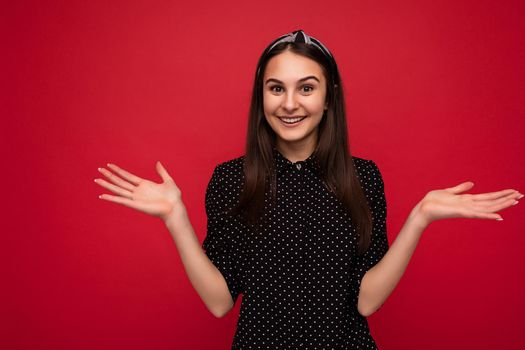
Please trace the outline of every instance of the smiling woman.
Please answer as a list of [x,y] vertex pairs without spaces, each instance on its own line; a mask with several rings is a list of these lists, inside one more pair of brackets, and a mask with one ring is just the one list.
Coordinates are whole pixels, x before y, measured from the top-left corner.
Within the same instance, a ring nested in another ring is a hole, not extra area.
[[343,88],[334,56],[324,45],[300,30],[276,38],[264,51],[257,65],[249,115],[245,155],[217,164],[206,189],[207,233],[201,247],[189,221],[180,190],[159,161],[156,168],[164,183],[158,184],[141,178],[113,164],[107,166],[118,175],[104,169],[99,169],[113,184],[100,179],[94,180],[118,196],[104,194],[100,197],[162,218],[173,237],[190,281],[210,312],[220,318],[231,310],[240,294],[244,297],[231,349],[377,349],[365,318],[379,309],[399,282],[425,228],[433,221],[455,217],[502,220],[496,212],[514,205],[523,195],[512,189],[482,194],[460,194],[472,188],[473,182],[465,182],[453,187],[429,191],[414,208],[390,247],[386,230],[387,205],[382,174],[374,161],[352,156],[349,148]]
[[283,153],[289,156],[295,152],[289,148],[301,149],[308,154],[312,153],[317,145],[318,133],[318,126],[327,108],[326,99],[326,83],[321,66],[313,60],[286,50],[285,52],[269,60],[264,74],[265,88],[263,93],[264,109],[266,120],[277,136],[276,145]]

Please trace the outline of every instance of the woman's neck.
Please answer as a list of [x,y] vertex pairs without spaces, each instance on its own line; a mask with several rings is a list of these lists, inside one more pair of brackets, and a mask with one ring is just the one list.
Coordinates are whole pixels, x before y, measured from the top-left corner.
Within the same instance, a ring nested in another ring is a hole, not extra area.
[[306,160],[316,149],[317,143],[310,140],[302,140],[298,142],[287,142],[281,140],[281,142],[278,141],[276,146],[279,152],[285,157],[293,163]]

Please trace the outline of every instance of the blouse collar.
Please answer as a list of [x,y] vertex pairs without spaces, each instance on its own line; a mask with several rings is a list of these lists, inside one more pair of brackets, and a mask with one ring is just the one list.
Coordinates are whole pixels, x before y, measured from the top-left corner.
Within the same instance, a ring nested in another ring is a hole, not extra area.
[[273,150],[275,159],[277,163],[278,164],[286,166],[297,166],[297,164],[305,165],[310,167],[314,167],[316,164],[317,159],[316,156],[316,149],[307,159],[299,161],[293,162],[286,158],[276,147],[277,146],[273,146]]

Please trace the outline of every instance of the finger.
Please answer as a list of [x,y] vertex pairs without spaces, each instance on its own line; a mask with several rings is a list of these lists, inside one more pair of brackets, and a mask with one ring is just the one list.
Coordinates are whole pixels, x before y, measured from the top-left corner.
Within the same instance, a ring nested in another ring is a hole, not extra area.
[[509,200],[516,200],[519,196],[518,192],[513,194],[510,194],[499,198],[483,200],[478,200],[474,201],[474,204],[477,205],[487,207],[487,206],[496,205],[500,204]]
[[470,181],[466,181],[468,182],[464,182],[456,186],[448,188],[445,188],[446,191],[456,194],[467,191],[467,190],[471,189],[474,185],[474,183]]
[[103,194],[98,197],[100,198],[126,206],[151,215],[157,215],[163,210],[167,210],[166,205],[164,205],[165,208],[159,208],[159,204],[151,201],[143,201],[134,199],[130,199],[122,197],[105,194]]
[[103,194],[99,196],[99,198],[112,202],[120,204],[134,209],[141,210],[141,206],[138,202],[131,199],[126,198],[118,196],[115,196],[107,194]]
[[113,183],[127,190],[132,192],[134,190],[135,186],[126,181],[123,180],[108,170],[104,168],[99,168],[98,170]]
[[479,194],[474,194],[470,197],[475,201],[490,200],[496,199],[509,195],[514,194],[518,195],[517,191],[510,189],[506,189],[508,190],[503,190],[495,192]]
[[157,161],[156,166],[157,171],[163,180],[164,181],[172,180],[171,176],[169,175],[167,171],[163,166],[160,161]]
[[508,199],[504,201],[493,205],[485,206],[476,206],[476,210],[483,212],[497,212],[509,207],[515,205],[519,203],[513,199]]
[[132,198],[132,194],[131,192],[119,187],[112,184],[108,182],[103,179],[95,179],[94,181],[101,186],[119,195],[130,199]]
[[464,208],[460,209],[460,214],[458,217],[470,218],[485,219],[501,219],[501,216],[497,213],[490,211],[485,208],[478,208],[474,206],[470,206],[472,207]]
[[143,179],[123,169],[112,163],[107,163],[108,167],[114,171],[123,178],[135,185],[139,185],[142,180],[143,182]]
[[497,220],[503,220],[503,218],[501,216],[501,215],[494,213],[483,213],[477,212],[471,215],[472,218],[482,219]]

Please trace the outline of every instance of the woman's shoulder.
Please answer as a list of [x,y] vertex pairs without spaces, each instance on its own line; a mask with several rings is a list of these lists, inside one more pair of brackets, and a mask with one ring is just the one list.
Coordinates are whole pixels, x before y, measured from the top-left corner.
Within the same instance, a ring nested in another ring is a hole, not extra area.
[[217,164],[217,168],[222,172],[225,172],[236,173],[243,170],[244,165],[245,155],[243,155],[224,161],[223,161]]
[[352,159],[355,167],[359,175],[370,172],[375,164],[372,160],[363,158],[362,157],[352,156]]
[[244,173],[244,155],[220,162],[216,165],[213,176],[216,176],[218,181],[231,189],[235,188],[236,189],[240,188],[243,181]]
[[357,173],[360,179],[365,182],[375,182],[376,179],[382,176],[377,165],[373,160],[355,156],[352,156],[353,162]]
[[360,157],[352,155],[352,159],[355,167],[356,167],[357,170],[361,170],[367,168],[370,161],[370,160]]

